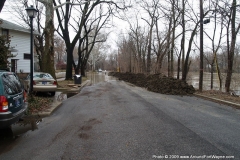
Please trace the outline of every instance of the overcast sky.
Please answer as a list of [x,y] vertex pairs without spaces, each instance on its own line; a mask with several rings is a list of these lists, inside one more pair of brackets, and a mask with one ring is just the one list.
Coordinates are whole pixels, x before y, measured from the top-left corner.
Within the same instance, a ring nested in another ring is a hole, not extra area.
[[[127,34],[129,30],[129,26],[128,23],[122,20],[113,17],[111,20],[115,27],[113,27],[110,29],[111,33],[108,39],[108,41],[107,43],[112,46],[112,50],[117,48],[116,42],[117,42],[119,37]],[[16,9],[20,7],[21,8],[24,10],[25,10],[23,5],[19,3],[15,0],[7,0],[0,15],[0,18],[22,25],[26,25],[16,16],[18,15],[15,10]],[[134,25],[136,19],[135,16],[136,10],[130,9],[129,9],[125,16],[127,16],[132,24]],[[212,32],[213,27],[213,23],[209,23],[209,24],[204,25],[204,30],[209,34],[213,33]],[[193,0],[192,3],[193,1],[192,5],[197,9],[195,10],[198,15],[199,11],[199,1]],[[205,46],[210,44],[210,41],[205,35],[204,38],[205,49],[207,49],[207,46]],[[142,10],[140,15],[138,12],[137,16],[139,16],[140,23],[142,23],[142,25],[146,25],[141,19],[141,17],[144,17]],[[196,35],[195,39],[198,44],[199,41],[199,37],[197,36]],[[28,0],[29,2],[30,5],[31,3],[31,1],[36,1],[34,0]],[[205,5],[207,2],[208,1],[204,1]],[[240,0],[238,0],[238,3],[240,3]],[[57,20],[55,20],[55,23],[57,23]],[[75,35],[75,33],[72,33],[72,35]],[[164,3],[164,0],[161,1]]]

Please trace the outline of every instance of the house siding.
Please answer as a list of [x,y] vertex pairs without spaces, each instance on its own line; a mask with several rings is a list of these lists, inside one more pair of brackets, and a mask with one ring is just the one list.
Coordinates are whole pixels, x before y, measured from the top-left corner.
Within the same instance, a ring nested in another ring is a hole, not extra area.
[[[31,35],[30,29],[25,28],[0,18],[0,35],[2,35],[3,28],[4,30],[8,30],[8,33],[7,33],[10,37],[11,43],[10,41],[10,45],[11,55],[12,53],[13,57],[8,58],[8,60],[10,64],[9,69],[12,71],[19,73],[21,72],[26,73],[30,73],[30,60],[29,55],[28,57],[29,59],[24,59],[24,54],[30,54],[30,33]],[[38,64],[34,59],[38,59],[35,57],[32,58],[35,64],[33,70],[38,69]],[[38,35],[40,33],[34,32],[33,33],[34,35]],[[15,61],[15,67],[13,66],[11,66],[11,61],[13,65]]]
[[18,59],[17,62],[17,67],[16,72],[20,73],[20,71],[24,73],[30,73],[30,59],[24,59],[24,53],[30,54],[30,34],[22,32],[11,30],[9,30],[9,34],[11,38],[10,37],[11,41],[10,46],[17,50],[17,52],[12,52],[13,55],[17,54],[17,56],[16,57],[8,58],[9,62],[11,62],[11,59]]

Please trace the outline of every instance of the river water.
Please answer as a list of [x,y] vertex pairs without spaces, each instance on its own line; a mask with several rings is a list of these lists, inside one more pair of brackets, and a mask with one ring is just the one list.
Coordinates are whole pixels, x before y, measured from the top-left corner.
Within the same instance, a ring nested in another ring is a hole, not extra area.
[[[238,95],[240,95],[240,74],[233,73],[232,78],[231,85],[230,89],[233,91]],[[199,89],[199,73],[195,72],[190,72],[188,75],[187,82],[188,84],[193,85],[193,86],[195,89]],[[203,90],[211,90],[211,74],[206,72],[204,72],[203,79]],[[214,90],[218,90],[220,89],[220,85],[218,77],[216,73],[213,76],[213,88]],[[225,84],[226,74],[222,74],[222,91],[226,90],[225,89]]]

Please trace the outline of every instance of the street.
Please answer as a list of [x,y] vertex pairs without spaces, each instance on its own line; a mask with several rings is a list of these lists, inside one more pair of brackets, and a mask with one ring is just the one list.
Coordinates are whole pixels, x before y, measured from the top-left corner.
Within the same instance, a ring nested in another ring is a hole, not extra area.
[[57,109],[51,116],[45,118],[39,124],[37,130],[29,131],[16,139],[11,146],[1,153],[0,158],[2,160],[16,159],[21,160],[70,160],[93,160],[98,159],[102,160],[157,159],[240,159],[240,111],[230,107],[205,100],[192,96],[177,96],[157,94],[121,81],[109,79],[83,88],[80,93],[68,99],[64,100],[62,106]]

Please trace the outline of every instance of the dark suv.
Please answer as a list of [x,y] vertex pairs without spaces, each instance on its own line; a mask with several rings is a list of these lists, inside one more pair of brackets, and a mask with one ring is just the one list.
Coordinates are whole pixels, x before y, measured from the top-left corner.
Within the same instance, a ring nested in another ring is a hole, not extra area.
[[3,128],[7,127],[16,122],[23,116],[27,108],[27,106],[25,103],[25,92],[23,88],[23,86],[19,79],[15,73],[6,71],[0,70],[0,128]]

